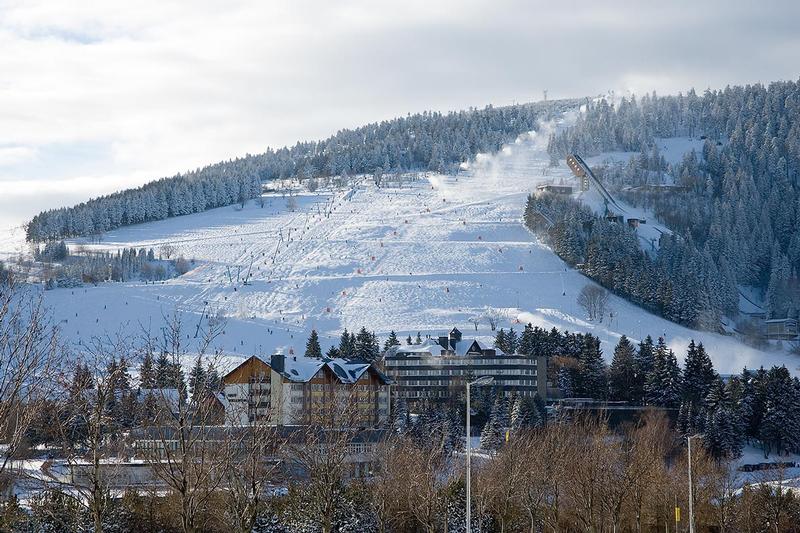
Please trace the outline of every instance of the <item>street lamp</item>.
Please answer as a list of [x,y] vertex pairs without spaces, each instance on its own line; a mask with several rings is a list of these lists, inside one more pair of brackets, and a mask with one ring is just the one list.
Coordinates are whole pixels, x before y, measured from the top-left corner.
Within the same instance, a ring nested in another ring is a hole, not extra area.
[[689,533],[694,533],[693,499],[692,467],[691,446],[691,442],[693,438],[701,437],[701,434],[695,434],[687,437],[688,449],[688,474],[689,496]]
[[466,533],[471,533],[471,441],[471,426],[470,387],[474,385],[477,386],[486,385],[492,383],[495,379],[491,376],[482,376],[471,382],[466,382]]

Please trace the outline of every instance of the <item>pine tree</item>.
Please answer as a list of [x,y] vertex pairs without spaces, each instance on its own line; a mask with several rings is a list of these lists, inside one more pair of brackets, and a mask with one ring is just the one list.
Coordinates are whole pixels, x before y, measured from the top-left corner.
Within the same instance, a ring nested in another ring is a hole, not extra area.
[[203,365],[202,357],[198,356],[193,367],[192,367],[189,378],[189,385],[192,401],[196,403],[200,402],[207,390],[207,377],[206,370]]
[[645,389],[648,378],[653,371],[655,363],[654,347],[652,339],[649,335],[639,344],[639,348],[635,356],[635,360],[636,378],[635,383],[639,386],[632,393],[635,402],[642,403],[646,401],[646,393]]
[[534,356],[535,340],[534,329],[529,322],[524,328],[519,340],[518,352],[523,355]]
[[483,429],[480,436],[480,447],[485,450],[492,451],[499,449],[502,444],[504,437],[504,427],[502,424],[503,415],[502,411],[503,407],[499,397],[494,402],[489,419]]
[[174,377],[170,363],[166,352],[162,351],[156,360],[156,364],[154,374],[154,378],[155,388],[170,388],[174,382]]
[[222,381],[216,366],[212,363],[209,363],[206,370],[206,387],[208,391],[212,392],[216,392],[221,389]]
[[664,360],[663,371],[661,378],[661,405],[668,407],[676,407],[680,404],[682,385],[682,380],[681,371],[673,351],[669,350]]
[[149,389],[155,388],[156,379],[155,376],[155,371],[153,367],[153,358],[151,353],[147,352],[143,357],[140,367],[139,376],[140,388]]
[[331,346],[326,353],[325,356],[328,359],[335,359],[341,357],[341,353],[340,353],[338,348],[334,346]]
[[496,332],[494,343],[495,347],[505,353],[508,353],[508,346],[506,340],[506,334],[503,328],[499,328],[501,329]]
[[599,399],[605,399],[608,390],[607,373],[606,365],[603,359],[599,339],[587,334],[584,339],[584,344],[579,361],[580,363],[578,375],[578,395]]
[[388,351],[392,347],[401,345],[394,330],[391,330],[389,335],[384,345],[384,351]]
[[693,339],[689,345],[684,369],[683,380],[683,398],[687,401],[697,404],[705,399],[709,392],[710,388],[716,377],[711,359],[706,353],[702,343],[696,346]]
[[512,403],[512,407],[510,415],[510,427],[514,430],[518,430],[531,427],[537,427],[541,425],[541,421],[539,413],[537,409],[528,398],[520,396],[515,396]]
[[517,353],[518,345],[518,339],[517,334],[512,327],[506,335],[505,338],[505,343],[506,349],[503,350],[504,352],[509,354],[513,354]]
[[679,407],[678,416],[676,422],[676,428],[679,434],[685,437],[686,436],[690,435],[689,422],[689,416],[690,404],[682,401]]
[[798,384],[791,377],[786,367],[772,367],[766,374],[764,415],[760,426],[759,435],[764,446],[765,456],[774,451],[779,454],[786,452],[800,452],[800,398],[798,394]]
[[659,338],[655,351],[653,370],[646,376],[645,387],[645,399],[647,404],[667,407],[678,407],[681,401],[682,381],[681,372],[674,353],[668,349],[663,338]]
[[713,411],[709,411],[706,419],[705,430],[703,437],[704,444],[707,450],[714,456],[718,458],[733,458],[737,457],[741,454],[742,446],[742,438],[735,424],[735,416],[727,406],[723,406]]
[[367,331],[363,326],[355,337],[354,348],[354,356],[359,359],[369,362],[373,362],[378,360],[380,356],[380,350],[374,334]]
[[643,380],[641,375],[638,371],[635,354],[636,352],[634,346],[624,334],[615,348],[611,365],[609,369],[609,385],[610,397],[612,400],[627,401],[638,401],[639,392],[643,387]]
[[393,405],[393,409],[394,411],[392,419],[392,427],[397,433],[401,433],[405,432],[409,425],[409,411],[405,398],[397,398]]
[[574,391],[573,374],[570,368],[562,367],[558,369],[557,377],[558,387],[562,397],[565,398],[571,398],[575,395]]
[[523,408],[522,404],[521,397],[515,394],[511,398],[510,423],[510,427],[514,429],[519,429],[522,425],[526,418]]
[[414,344],[418,345],[422,344],[421,332],[418,332],[415,339]]
[[124,355],[121,355],[118,363],[116,377],[115,389],[119,391],[129,391],[131,387],[131,376],[130,374],[127,360]]
[[306,344],[305,353],[305,357],[316,358],[322,358],[322,353],[318,335],[315,329],[312,330]]
[[706,394],[703,400],[705,407],[710,411],[714,411],[731,403],[723,380],[718,376],[710,385]]
[[345,328],[340,338],[339,348],[338,350],[341,358],[348,358],[354,355],[355,348],[355,344],[354,339],[347,330],[346,328]]

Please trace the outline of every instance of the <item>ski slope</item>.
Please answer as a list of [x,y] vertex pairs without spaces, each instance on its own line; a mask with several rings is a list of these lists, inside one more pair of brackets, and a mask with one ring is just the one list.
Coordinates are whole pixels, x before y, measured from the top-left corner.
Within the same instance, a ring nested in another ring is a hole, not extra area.
[[[90,248],[159,247],[169,242],[179,254],[196,261],[193,269],[182,277],[156,284],[131,282],[43,292],[68,340],[76,344],[89,337],[117,333],[158,332],[164,317],[178,311],[182,318],[190,345],[201,315],[218,314],[226,319],[225,333],[217,338],[213,348],[234,358],[280,351],[303,353],[305,341],[312,327],[319,331],[324,350],[337,341],[342,328],[356,330],[365,325],[384,339],[391,329],[401,335],[436,335],[457,326],[467,335],[492,336],[487,320],[482,320],[477,333],[468,320],[492,308],[503,315],[500,327],[522,329],[524,323],[573,331],[587,331],[599,336],[607,360],[622,333],[638,341],[646,335],[662,336],[681,358],[691,337],[706,344],[720,373],[738,372],[743,367],[786,363],[794,373],[797,365],[787,352],[759,352],[727,336],[690,330],[653,315],[613,295],[610,299],[614,319],[591,323],[576,302],[577,294],[590,280],[568,267],[525,228],[521,220],[526,197],[541,182],[562,182],[577,185],[566,166],[548,169],[547,139],[550,129],[559,125],[545,124],[539,134],[524,136],[494,156],[480,156],[456,175],[421,174],[401,187],[377,187],[367,179],[355,180],[351,187],[295,195],[296,209],[288,209],[286,199],[276,194],[266,196],[264,208],[251,201],[243,209],[232,207],[119,229],[105,235],[101,244],[72,241]],[[641,212],[652,229],[654,219]],[[589,191],[584,201],[595,204]]]

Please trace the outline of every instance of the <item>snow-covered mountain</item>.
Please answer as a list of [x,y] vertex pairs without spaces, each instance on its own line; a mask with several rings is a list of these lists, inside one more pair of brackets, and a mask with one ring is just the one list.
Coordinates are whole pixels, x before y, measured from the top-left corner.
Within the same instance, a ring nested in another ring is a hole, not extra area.
[[[731,337],[683,328],[612,295],[610,302],[614,317],[601,323],[589,322],[575,298],[589,280],[568,266],[524,228],[522,217],[526,196],[543,182],[575,184],[566,166],[550,168],[546,147],[548,135],[557,124],[547,123],[538,134],[525,135],[493,156],[480,156],[456,175],[424,173],[409,176],[401,183],[386,181],[379,188],[368,178],[356,178],[345,188],[298,193],[289,199],[276,192],[265,196],[263,208],[253,200],[242,209],[232,206],[156,222],[126,227],[105,234],[100,244],[72,241],[87,248],[160,247],[169,243],[177,254],[195,260],[194,268],[182,277],[154,284],[131,282],[46,291],[44,296],[71,342],[124,330],[133,335],[144,328],[157,333],[165,315],[180,312],[190,341],[200,317],[224,316],[228,324],[214,345],[229,356],[265,355],[275,350],[302,352],[310,329],[318,329],[323,346],[337,342],[342,328],[357,329],[364,326],[384,337],[393,329],[399,336],[437,334],[455,326],[480,336],[492,336],[487,320],[481,320],[476,334],[469,319],[491,311],[502,316],[499,326],[521,330],[525,323],[574,331],[589,331],[601,339],[607,359],[622,333],[637,340],[647,335],[663,336],[681,358],[691,337],[706,344],[720,373],[738,372],[744,366],[793,364],[789,354],[753,350]],[[583,199],[594,206],[600,203],[590,190]]]

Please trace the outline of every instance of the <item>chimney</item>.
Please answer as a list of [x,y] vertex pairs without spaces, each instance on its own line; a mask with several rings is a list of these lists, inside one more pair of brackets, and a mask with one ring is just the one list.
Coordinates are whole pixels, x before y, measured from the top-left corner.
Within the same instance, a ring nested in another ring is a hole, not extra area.
[[448,341],[448,337],[446,336],[439,336],[438,339],[438,343],[441,347],[445,349],[449,349]]
[[272,369],[279,373],[283,373],[285,369],[285,363],[283,354],[273,354],[271,357],[271,365]]

